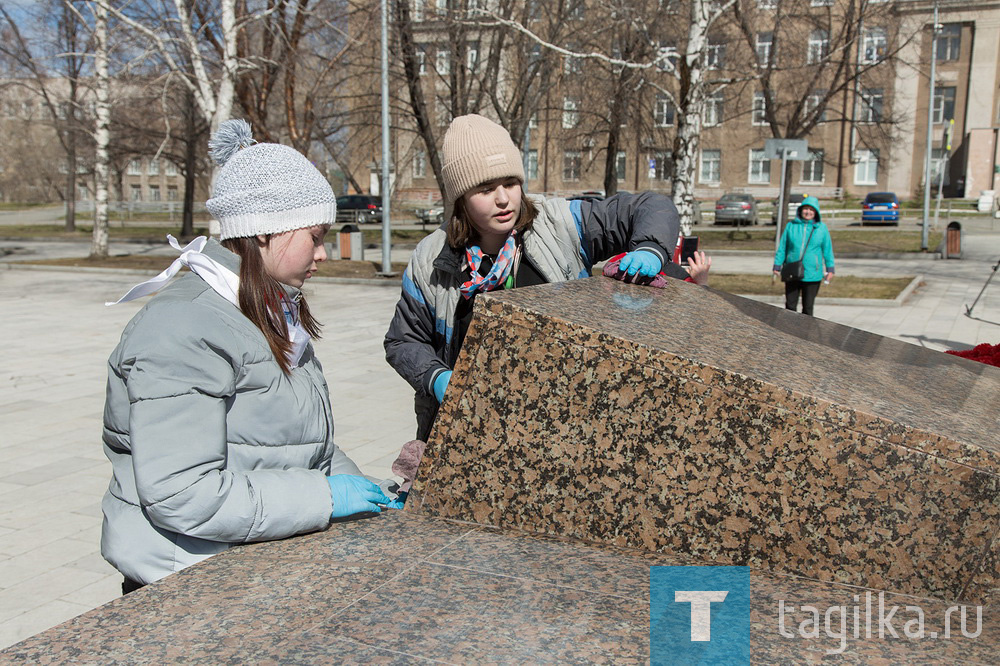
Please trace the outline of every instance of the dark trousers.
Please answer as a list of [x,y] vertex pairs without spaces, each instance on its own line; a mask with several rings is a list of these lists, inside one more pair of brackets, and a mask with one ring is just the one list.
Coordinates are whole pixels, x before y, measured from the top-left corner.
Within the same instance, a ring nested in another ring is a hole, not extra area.
[[122,585],[122,594],[125,595],[142,588],[144,585],[125,576]]
[[814,303],[820,287],[821,282],[808,282],[795,280],[797,281],[789,281],[785,283],[785,308],[792,311],[797,311],[800,291],[802,295],[802,310],[803,314],[813,316],[813,311]]

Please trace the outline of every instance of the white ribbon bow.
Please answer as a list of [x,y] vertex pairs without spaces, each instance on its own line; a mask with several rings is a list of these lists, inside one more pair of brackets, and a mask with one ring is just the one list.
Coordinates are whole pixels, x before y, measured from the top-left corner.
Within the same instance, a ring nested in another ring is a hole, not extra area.
[[126,302],[154,293],[160,289],[179,272],[182,266],[187,266],[204,280],[213,290],[238,307],[238,297],[239,279],[237,275],[202,252],[207,240],[206,236],[199,236],[182,249],[173,235],[168,234],[167,238],[171,246],[181,252],[180,256],[172,262],[170,266],[158,275],[133,287],[116,302],[106,302],[106,307]]

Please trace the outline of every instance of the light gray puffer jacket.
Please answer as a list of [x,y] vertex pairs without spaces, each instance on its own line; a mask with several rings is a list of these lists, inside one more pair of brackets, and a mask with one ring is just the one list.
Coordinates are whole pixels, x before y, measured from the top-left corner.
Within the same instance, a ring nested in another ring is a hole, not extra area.
[[[260,330],[233,305],[192,272],[159,293],[130,321],[110,358],[103,433],[104,449],[113,466],[113,477],[103,501],[102,555],[125,576],[143,583],[152,582],[237,544],[282,538],[328,526],[332,508],[326,475],[361,473],[355,464],[335,445],[328,387],[310,343],[292,373],[284,375]],[[203,252],[238,274],[239,258],[212,240]],[[297,298],[299,292],[288,286],[290,296]]]

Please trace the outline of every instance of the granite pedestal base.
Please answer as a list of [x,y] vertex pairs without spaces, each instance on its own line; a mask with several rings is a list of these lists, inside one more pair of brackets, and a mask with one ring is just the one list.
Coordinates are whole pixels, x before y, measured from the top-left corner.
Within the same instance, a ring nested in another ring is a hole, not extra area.
[[425,515],[662,553],[684,554],[717,564],[746,565],[828,581],[950,600],[987,602],[998,581],[997,533],[1000,528],[1000,456],[998,452],[1000,373],[998,369],[676,280],[660,291],[594,277],[568,283],[497,292],[476,299],[477,312],[420,469],[412,508]]

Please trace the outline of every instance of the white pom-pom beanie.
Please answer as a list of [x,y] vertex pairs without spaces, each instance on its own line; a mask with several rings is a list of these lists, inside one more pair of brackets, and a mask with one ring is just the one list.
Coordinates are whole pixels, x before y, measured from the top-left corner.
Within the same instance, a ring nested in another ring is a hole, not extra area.
[[293,148],[277,144],[265,143],[255,144],[251,138],[250,127],[244,120],[225,120],[209,142],[210,154],[221,167],[213,188],[213,195],[206,203],[207,210],[221,224],[220,240],[268,234],[275,234],[318,225],[332,225],[336,217],[336,198],[329,183],[309,160]]

